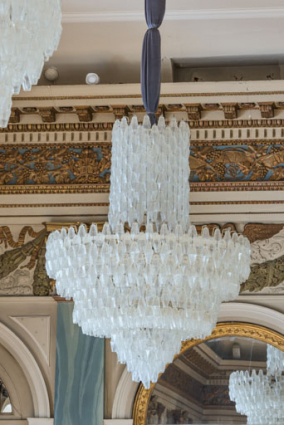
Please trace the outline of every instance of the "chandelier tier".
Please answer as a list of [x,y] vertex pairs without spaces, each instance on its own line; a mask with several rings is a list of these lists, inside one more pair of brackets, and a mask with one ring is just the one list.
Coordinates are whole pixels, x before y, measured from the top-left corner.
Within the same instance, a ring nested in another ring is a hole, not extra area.
[[[146,388],[158,379],[158,375],[180,350],[181,341],[190,338],[203,338],[210,335],[216,324],[221,302],[235,299],[238,295],[241,283],[248,278],[250,270],[250,245],[247,239],[229,231],[222,235],[218,228],[211,236],[208,227],[203,227],[201,235],[197,234],[196,227],[189,224],[189,128],[183,121],[178,128],[175,118],[167,128],[164,119],[160,118],[158,125],[151,127],[148,116],[140,126],[135,116],[128,126],[126,119],[116,122],[113,133],[112,146],[112,165],[109,222],[104,225],[102,232],[98,232],[96,224],[92,224],[88,232],[83,224],[76,232],[73,227],[52,233],[47,241],[46,265],[49,276],[55,279],[59,295],[74,298],[73,321],[81,326],[84,334],[111,338],[113,351],[117,352],[119,361],[126,364],[134,380],[143,382]],[[125,230],[125,223],[129,226],[129,231]]]
[[247,416],[247,424],[250,425],[284,424],[284,377],[282,373],[284,369],[284,353],[272,346],[267,345],[267,374],[265,375],[261,369],[258,373],[254,369],[251,374],[247,371],[238,371],[234,372],[230,375],[229,386],[229,391],[230,399],[236,403],[236,408],[237,412]]
[[1,37],[0,50],[1,63],[0,66],[0,77],[1,81],[0,96],[0,127],[7,127],[11,111],[12,103],[12,95],[20,93],[21,85],[25,91],[31,90],[32,85],[36,85],[41,74],[44,62],[48,60],[58,46],[61,34],[61,0],[2,0],[0,6]]

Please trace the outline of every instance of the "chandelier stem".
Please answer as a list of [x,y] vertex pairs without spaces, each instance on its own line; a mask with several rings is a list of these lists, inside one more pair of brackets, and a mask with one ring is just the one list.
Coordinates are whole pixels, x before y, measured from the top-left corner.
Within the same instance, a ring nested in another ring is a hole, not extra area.
[[159,27],[161,26],[165,14],[166,0],[145,0],[145,15],[148,28],[144,38],[142,53],[141,76],[141,86],[143,103],[152,125],[156,124],[156,115],[159,104],[161,80],[161,39],[159,31]]

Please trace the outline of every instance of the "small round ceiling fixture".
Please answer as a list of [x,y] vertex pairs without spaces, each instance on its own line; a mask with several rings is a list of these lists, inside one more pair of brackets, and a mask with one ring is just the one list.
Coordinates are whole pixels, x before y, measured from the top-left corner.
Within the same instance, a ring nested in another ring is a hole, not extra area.
[[95,85],[100,83],[100,77],[95,73],[88,73],[86,76],[86,84],[91,85]]
[[51,66],[44,71],[44,75],[47,81],[53,82],[57,80],[59,76],[58,68]]

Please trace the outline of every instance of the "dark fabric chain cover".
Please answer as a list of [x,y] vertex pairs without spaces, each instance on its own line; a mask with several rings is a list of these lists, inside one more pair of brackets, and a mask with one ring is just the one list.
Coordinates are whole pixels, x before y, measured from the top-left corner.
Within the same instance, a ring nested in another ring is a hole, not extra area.
[[156,122],[156,113],[158,109],[160,95],[161,75],[161,37],[158,29],[161,25],[165,14],[166,0],[145,0],[145,11],[146,21],[149,28],[145,35],[143,44],[141,72],[141,87],[144,106],[151,120],[152,124]]

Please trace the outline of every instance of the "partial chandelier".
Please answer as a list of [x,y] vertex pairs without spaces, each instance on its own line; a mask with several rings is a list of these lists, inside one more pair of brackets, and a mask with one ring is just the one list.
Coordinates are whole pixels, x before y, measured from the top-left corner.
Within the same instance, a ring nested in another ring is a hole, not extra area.
[[229,386],[229,391],[230,399],[236,403],[236,408],[237,412],[247,416],[247,425],[266,425],[270,424],[277,425],[284,425],[284,377],[282,374],[284,370],[284,353],[271,345],[267,345],[267,372],[265,375],[261,369],[258,373],[255,369],[251,373],[247,370],[245,371],[238,371],[234,372],[230,375]]
[[182,121],[179,126],[174,118],[167,127],[163,116],[153,128],[147,115],[141,126],[135,116],[129,125],[126,118],[115,122],[112,138],[112,158],[109,221],[100,233],[94,223],[88,229],[82,224],[78,230],[73,227],[54,232],[47,238],[46,265],[49,276],[56,280],[57,293],[64,297],[73,297],[74,303],[73,321],[82,327],[83,333],[94,336],[111,338],[112,349],[117,353],[119,361],[126,364],[135,381],[142,381],[145,387],[149,389],[151,381],[156,382],[159,374],[180,350],[182,341],[191,338],[206,338],[216,325],[220,304],[224,301],[234,300],[238,295],[241,283],[248,278],[250,271],[250,245],[248,239],[238,234],[227,231],[222,235],[218,227],[211,236],[208,226],[204,226],[199,236],[195,226],[189,224],[189,163],[190,135],[188,125]]
[[0,68],[0,78],[1,82],[0,91],[0,127],[7,127],[11,113],[12,101],[12,96],[20,92],[21,86],[26,91],[31,90],[32,85],[36,85],[40,77],[43,68],[44,62],[48,60],[58,46],[62,30],[61,23],[61,0],[1,0],[0,5],[1,38],[0,47],[0,55],[1,59]]

